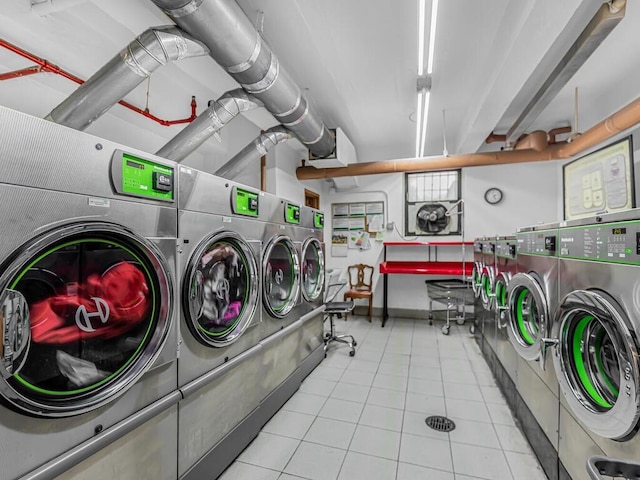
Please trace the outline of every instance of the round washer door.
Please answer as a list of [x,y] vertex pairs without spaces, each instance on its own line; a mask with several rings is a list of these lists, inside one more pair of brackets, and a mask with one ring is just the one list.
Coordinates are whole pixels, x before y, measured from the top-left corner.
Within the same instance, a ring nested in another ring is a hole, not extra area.
[[317,239],[309,238],[303,243],[302,250],[302,293],[306,301],[312,302],[320,298],[323,292],[325,279],[325,266],[324,255],[321,244]]
[[296,304],[300,290],[300,266],[297,252],[295,246],[288,236],[279,235],[272,238],[268,243],[264,251],[263,268],[263,297],[264,307],[271,316],[278,318],[283,318],[291,311]]
[[192,334],[203,344],[214,347],[223,347],[236,341],[251,323],[257,308],[259,291],[258,268],[253,249],[239,234],[229,231],[222,231],[211,235],[200,243],[193,253],[185,272],[182,295],[185,320]]
[[482,262],[476,261],[474,264],[472,272],[472,289],[476,298],[480,297],[482,288],[481,283],[482,270],[484,266]]
[[486,310],[492,310],[494,303],[494,290],[495,272],[494,267],[490,266],[484,266],[481,272],[480,283],[480,296],[483,308]]
[[509,338],[514,348],[521,357],[530,361],[539,360],[542,344],[542,339],[549,335],[550,323],[548,303],[539,278],[535,273],[518,273],[511,278],[508,287],[507,300],[509,308],[509,325],[508,330]]
[[554,364],[561,389],[571,409],[587,428],[598,435],[616,440],[625,440],[634,435],[638,427],[640,398],[639,381],[640,372],[637,340],[628,317],[616,301],[606,293],[594,290],[578,290],[570,293],[562,300],[554,324],[554,338],[558,338],[558,354],[554,356]]
[[505,319],[504,318],[508,311],[508,295],[507,297],[508,286],[512,275],[508,272],[500,272],[496,277],[494,283],[494,287],[495,295],[494,304],[496,309],[500,314],[501,319]]
[[163,256],[152,243],[121,226],[103,222],[93,222],[67,225],[39,236],[21,248],[4,264],[0,278],[0,305],[2,309],[3,361],[0,365],[0,394],[13,405],[33,415],[51,417],[65,417],[87,412],[106,404],[126,392],[151,365],[160,353],[171,327],[173,298],[172,278]]

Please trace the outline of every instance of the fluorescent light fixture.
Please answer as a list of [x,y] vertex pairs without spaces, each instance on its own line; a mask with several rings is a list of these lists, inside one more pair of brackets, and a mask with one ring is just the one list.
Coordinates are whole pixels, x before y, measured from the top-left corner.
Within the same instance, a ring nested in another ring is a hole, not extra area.
[[438,0],[432,0],[431,18],[430,27],[429,48],[429,52],[427,68],[427,74],[431,74],[433,70],[434,53],[435,45],[436,26],[437,20],[438,4]]
[[428,115],[430,99],[430,91],[426,90],[424,94],[424,99],[422,121],[422,127],[419,157],[423,157],[425,149],[426,139],[428,120]]
[[419,39],[418,40],[418,74],[419,76],[423,75],[424,71],[424,49],[425,27],[425,4],[426,0],[418,0],[419,4],[419,8],[418,17],[419,21],[418,30]]
[[422,124],[422,118],[423,110],[422,112],[423,104],[423,96],[424,90],[418,91],[416,114],[416,151],[415,156],[418,157],[420,156],[420,151]]
[[419,40],[418,49],[418,93],[416,115],[416,157],[423,157],[425,149],[430,98],[430,77],[433,67],[433,61],[435,46],[435,39],[438,5],[438,0],[432,0],[431,11],[430,32],[429,47],[427,65],[427,77],[424,77],[425,27],[426,0],[418,0],[418,20],[419,18],[418,33]]

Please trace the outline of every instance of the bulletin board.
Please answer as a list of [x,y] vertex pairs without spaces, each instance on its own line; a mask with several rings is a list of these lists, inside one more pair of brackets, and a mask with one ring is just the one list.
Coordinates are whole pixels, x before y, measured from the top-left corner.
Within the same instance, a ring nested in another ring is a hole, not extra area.
[[336,203],[331,205],[332,251],[332,256],[347,256],[348,250],[352,249],[361,251],[371,249],[371,240],[382,239],[384,232],[384,201],[366,202]]

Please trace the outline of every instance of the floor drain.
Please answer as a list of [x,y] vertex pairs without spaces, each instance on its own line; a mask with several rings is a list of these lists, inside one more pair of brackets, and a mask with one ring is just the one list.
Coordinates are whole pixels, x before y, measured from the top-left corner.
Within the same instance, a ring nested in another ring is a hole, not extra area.
[[442,432],[449,432],[455,429],[455,423],[451,420],[445,417],[441,416],[428,416],[425,421],[428,426],[433,429]]

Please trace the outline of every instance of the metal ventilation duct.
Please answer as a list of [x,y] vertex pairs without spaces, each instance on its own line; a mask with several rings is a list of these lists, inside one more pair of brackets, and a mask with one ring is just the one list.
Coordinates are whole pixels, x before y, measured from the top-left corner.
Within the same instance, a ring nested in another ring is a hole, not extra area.
[[507,133],[506,140],[508,144],[515,144],[520,137],[551,102],[591,55],[600,45],[625,16],[625,8],[626,2],[617,0],[613,2],[603,3],[591,20],[534,95]]
[[179,162],[185,158],[209,138],[214,135],[239,114],[246,111],[263,106],[262,102],[239,88],[225,93],[218,100],[211,102],[208,108],[157,152],[159,156]]
[[283,126],[279,125],[267,130],[253,141],[247,145],[244,149],[218,169],[214,174],[224,178],[233,179],[250,164],[257,163],[261,156],[265,155],[271,147],[278,144],[289,140],[293,138],[293,133]]
[[205,43],[210,48],[210,56],[230,74],[247,91],[263,102],[264,106],[283,125],[292,131],[298,138],[315,156],[322,157],[330,155],[335,149],[335,139],[310,106],[298,87],[289,75],[280,65],[277,57],[261,37],[239,6],[234,0],[151,0],[176,22],[180,27]]
[[45,118],[54,122],[82,131],[119,101],[158,68],[172,61],[209,54],[207,47],[175,26],[164,26],[147,29],[60,104],[51,111]]

